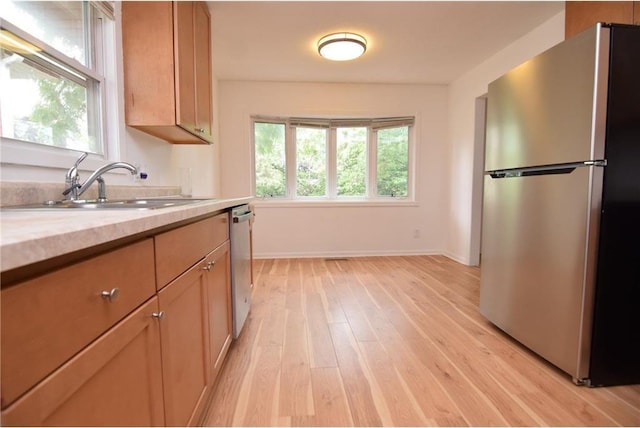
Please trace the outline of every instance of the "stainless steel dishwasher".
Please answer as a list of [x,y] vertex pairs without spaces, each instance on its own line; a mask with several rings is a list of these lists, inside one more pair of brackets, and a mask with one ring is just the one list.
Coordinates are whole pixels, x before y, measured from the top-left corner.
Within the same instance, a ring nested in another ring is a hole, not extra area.
[[233,337],[237,339],[241,332],[249,312],[251,303],[251,260],[250,237],[250,222],[254,214],[247,204],[232,208],[230,230],[231,256],[232,307],[233,319]]

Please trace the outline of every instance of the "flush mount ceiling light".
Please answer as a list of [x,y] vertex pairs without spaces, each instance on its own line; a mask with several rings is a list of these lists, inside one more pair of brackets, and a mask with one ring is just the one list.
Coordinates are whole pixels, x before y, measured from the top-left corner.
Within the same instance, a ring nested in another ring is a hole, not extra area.
[[321,38],[318,43],[318,51],[321,56],[330,60],[339,61],[345,61],[357,58],[363,54],[366,50],[367,42],[365,38],[357,34],[345,32],[340,32],[327,35]]

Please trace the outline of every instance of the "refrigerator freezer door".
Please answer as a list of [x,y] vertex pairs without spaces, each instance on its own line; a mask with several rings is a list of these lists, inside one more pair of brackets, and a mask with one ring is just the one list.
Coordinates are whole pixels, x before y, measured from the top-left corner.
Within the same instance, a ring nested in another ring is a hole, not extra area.
[[485,171],[599,159],[604,159],[604,127],[606,116],[606,98],[608,45],[609,29],[597,26],[548,50],[509,72],[489,85],[487,112],[487,130]]
[[585,378],[588,373],[588,352],[591,325],[582,320],[591,320],[596,230],[599,200],[593,193],[601,188],[602,167],[577,167],[570,173],[494,179],[487,175],[485,179],[485,202],[483,220],[483,235],[480,313],[523,344],[577,379]]

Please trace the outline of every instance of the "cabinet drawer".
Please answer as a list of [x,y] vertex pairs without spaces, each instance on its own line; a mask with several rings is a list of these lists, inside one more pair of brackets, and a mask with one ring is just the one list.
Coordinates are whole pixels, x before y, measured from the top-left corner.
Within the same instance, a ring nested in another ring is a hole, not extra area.
[[159,326],[157,319],[152,318],[152,314],[158,311],[158,298],[153,298],[111,329],[2,412],[2,424],[7,426],[164,426]]
[[[12,286],[1,290],[1,332],[2,346],[0,351],[2,376],[1,392],[2,409],[123,318],[155,293],[153,240],[149,238]],[[102,292],[109,292],[115,289],[119,292],[111,298],[102,296]]]
[[228,239],[229,233],[228,214],[226,212],[155,236],[156,265],[156,277],[158,290],[187,270],[211,251]]

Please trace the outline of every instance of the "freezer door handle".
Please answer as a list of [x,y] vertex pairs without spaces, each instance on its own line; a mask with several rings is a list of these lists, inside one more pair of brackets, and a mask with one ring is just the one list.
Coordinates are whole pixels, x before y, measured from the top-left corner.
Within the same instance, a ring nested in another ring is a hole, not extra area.
[[565,174],[569,174],[579,167],[591,166],[606,167],[606,160],[589,160],[591,161],[586,161],[560,164],[536,166],[490,171],[485,172],[493,179],[510,178],[543,175]]

